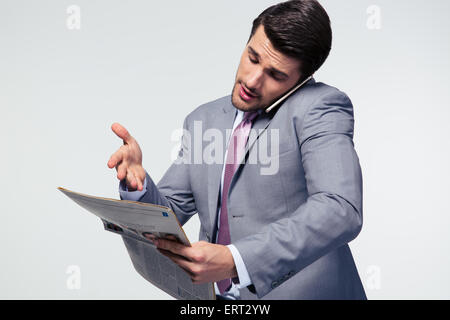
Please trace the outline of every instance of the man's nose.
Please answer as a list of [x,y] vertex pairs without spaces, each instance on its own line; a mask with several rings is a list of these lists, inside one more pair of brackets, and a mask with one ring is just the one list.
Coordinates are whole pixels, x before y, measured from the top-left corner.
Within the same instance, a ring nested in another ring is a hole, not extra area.
[[261,86],[263,79],[263,71],[262,73],[259,69],[258,71],[253,72],[246,83],[246,85],[249,90],[256,91],[256,93],[259,93],[259,90]]

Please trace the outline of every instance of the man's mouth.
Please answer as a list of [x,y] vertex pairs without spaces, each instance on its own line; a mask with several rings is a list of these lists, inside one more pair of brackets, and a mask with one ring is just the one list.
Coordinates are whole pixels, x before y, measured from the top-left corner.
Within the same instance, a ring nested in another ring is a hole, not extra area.
[[247,102],[251,101],[257,98],[259,96],[250,93],[244,86],[240,84],[240,87],[239,94],[242,99]]

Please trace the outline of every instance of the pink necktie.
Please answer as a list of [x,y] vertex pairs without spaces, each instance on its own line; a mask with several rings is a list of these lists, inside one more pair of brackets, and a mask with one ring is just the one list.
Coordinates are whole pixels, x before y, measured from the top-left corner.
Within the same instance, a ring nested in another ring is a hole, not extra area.
[[[245,112],[242,122],[236,127],[230,140],[227,152],[221,202],[220,221],[217,243],[220,244],[226,245],[231,244],[228,220],[227,202],[230,184],[234,174],[240,164],[240,160],[244,157],[245,147],[253,121],[259,113],[255,111],[250,112]],[[231,279],[225,279],[217,282],[220,293],[223,294],[231,286]]]

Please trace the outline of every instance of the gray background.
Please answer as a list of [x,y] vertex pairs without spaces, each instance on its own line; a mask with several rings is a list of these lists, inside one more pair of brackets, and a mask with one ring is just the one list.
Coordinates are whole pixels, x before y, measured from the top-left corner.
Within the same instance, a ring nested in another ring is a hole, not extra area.
[[[0,5],[0,106],[1,110],[0,205],[2,228],[0,235],[0,298],[58,299],[165,299],[170,297],[146,282],[134,270],[120,238],[104,231],[100,222],[55,189],[59,186],[99,196],[118,198],[116,173],[105,166],[109,157],[121,144],[109,128],[116,121],[126,126],[143,147],[145,168],[158,181],[170,164],[172,151],[177,143],[170,138],[174,130],[181,127],[184,117],[198,105],[230,93],[241,54],[249,34],[251,22],[263,9],[277,1],[202,0],[178,1],[33,1],[1,0]],[[330,57],[316,76],[316,80],[335,86],[348,94],[354,103],[356,123],[354,141],[362,165],[364,181],[364,227],[359,237],[350,244],[369,299],[450,299],[449,172],[449,87],[450,26],[448,20],[450,1],[393,1],[321,1],[332,19],[334,42]],[[81,8],[81,30],[67,29],[67,7],[73,4]],[[81,289],[68,290],[66,270],[72,264],[81,269]],[[374,4],[381,9],[381,30],[367,28],[367,8]],[[197,239],[198,219],[191,219],[186,228],[191,241]]]

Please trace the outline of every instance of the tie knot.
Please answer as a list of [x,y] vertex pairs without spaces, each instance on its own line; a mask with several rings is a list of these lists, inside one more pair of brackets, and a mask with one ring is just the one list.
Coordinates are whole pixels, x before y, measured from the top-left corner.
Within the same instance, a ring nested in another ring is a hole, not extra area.
[[245,112],[243,118],[244,121],[247,122],[251,122],[257,117],[258,113],[257,111],[251,111],[249,112]]

